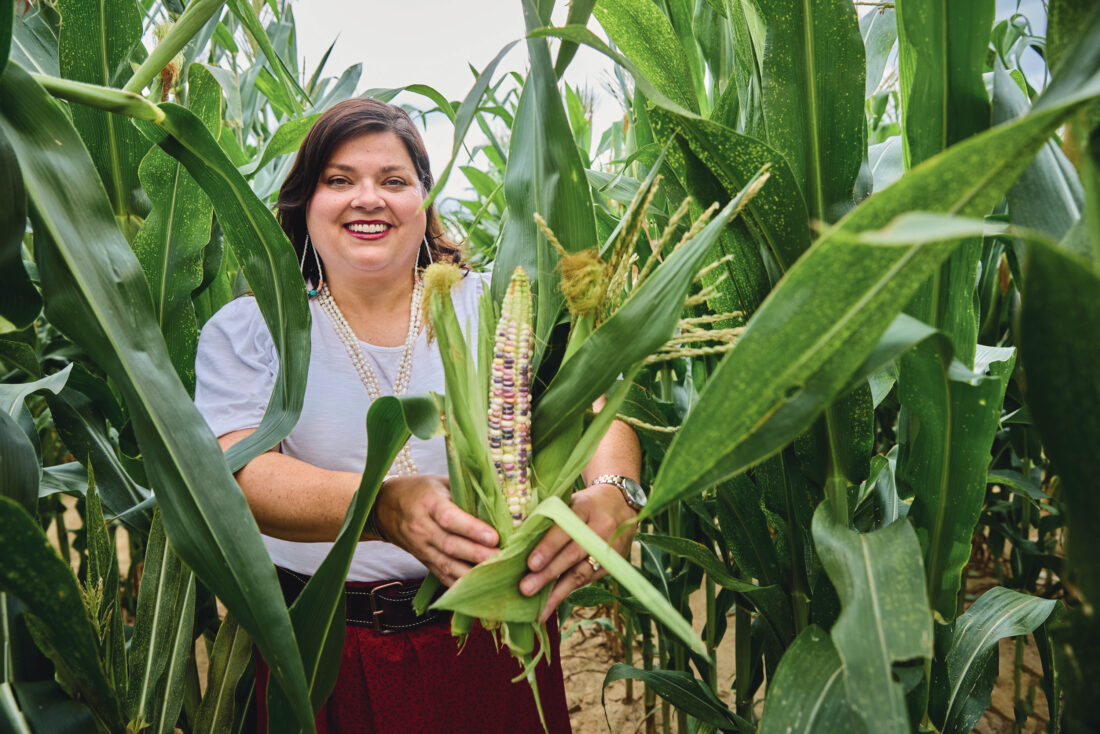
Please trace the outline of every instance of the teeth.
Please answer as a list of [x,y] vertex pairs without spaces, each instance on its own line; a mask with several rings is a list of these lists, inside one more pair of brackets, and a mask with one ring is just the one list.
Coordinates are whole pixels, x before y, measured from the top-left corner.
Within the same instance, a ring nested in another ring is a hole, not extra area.
[[383,232],[389,228],[389,225],[384,223],[370,223],[368,224],[360,223],[346,225],[346,228],[350,231],[358,233],[366,233],[370,234]]

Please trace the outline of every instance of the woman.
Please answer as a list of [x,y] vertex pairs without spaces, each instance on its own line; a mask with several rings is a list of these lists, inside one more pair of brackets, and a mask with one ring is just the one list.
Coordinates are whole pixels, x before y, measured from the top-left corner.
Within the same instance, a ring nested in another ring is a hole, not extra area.
[[[428,345],[419,317],[420,270],[434,260],[458,261],[458,248],[448,242],[434,208],[420,209],[433,181],[422,139],[402,109],[370,99],[353,99],[332,107],[312,127],[281,190],[278,205],[280,221],[300,257],[312,318],[312,348],[303,411],[297,426],[279,446],[248,463],[237,475],[290,601],[319,565],[339,530],[366,461],[365,415],[371,401],[384,394],[443,392],[443,372],[437,344]],[[429,441],[409,440],[382,486],[347,579],[348,627],[337,687],[317,717],[318,731],[541,731],[529,687],[509,682],[520,671],[505,650],[498,653],[489,634],[476,627],[460,655],[444,615],[416,618],[409,603],[418,583],[430,570],[448,586],[495,552],[499,537],[490,525],[460,510],[450,499],[444,444],[439,436]],[[198,351],[196,402],[225,449],[249,435],[260,424],[278,367],[273,344],[253,298],[228,303],[204,326]],[[568,593],[605,573],[556,527],[532,550],[520,589],[528,596],[553,583],[543,618],[548,618]],[[614,484],[597,482],[574,495],[573,510],[605,539],[635,514],[621,490]],[[616,423],[583,474],[588,479],[619,475],[638,480],[641,453],[630,427]],[[550,731],[570,731],[557,650],[551,666],[539,664],[540,691]],[[477,303],[487,280],[468,273],[452,294],[459,321],[477,329]],[[266,731],[264,700],[266,669],[258,662],[257,696],[261,731]],[[618,538],[620,551],[630,541]]]

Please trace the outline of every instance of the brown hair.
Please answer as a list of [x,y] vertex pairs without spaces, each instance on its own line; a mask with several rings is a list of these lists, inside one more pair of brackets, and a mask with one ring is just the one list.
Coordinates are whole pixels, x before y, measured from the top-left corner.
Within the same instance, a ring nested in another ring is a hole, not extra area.
[[[294,164],[281,187],[277,203],[277,219],[293,245],[297,258],[302,261],[306,235],[306,208],[313,195],[324,167],[335,148],[348,139],[373,132],[390,132],[401,138],[414,165],[417,177],[425,192],[429,192],[434,184],[427,153],[422,138],[408,114],[399,107],[369,98],[354,98],[336,104],[321,115],[304,139]],[[458,245],[448,239],[433,202],[426,210],[426,233],[431,260],[458,263],[461,257]],[[303,267],[303,278],[314,283],[320,282],[315,259],[307,254]],[[421,248],[418,257],[418,267],[426,267],[429,263],[429,255]]]

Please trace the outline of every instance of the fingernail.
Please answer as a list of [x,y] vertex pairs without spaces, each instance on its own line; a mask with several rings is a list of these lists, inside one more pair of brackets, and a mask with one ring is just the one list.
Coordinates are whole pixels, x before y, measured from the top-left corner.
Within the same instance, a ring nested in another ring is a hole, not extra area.
[[533,592],[534,582],[529,579],[526,579],[521,582],[520,587],[521,592],[526,595],[531,595]]
[[482,535],[482,542],[487,545],[491,545],[495,544],[496,540],[495,536],[492,532],[487,532]]
[[533,570],[539,570],[543,563],[543,557],[541,553],[535,552],[530,555],[528,561],[528,566]]

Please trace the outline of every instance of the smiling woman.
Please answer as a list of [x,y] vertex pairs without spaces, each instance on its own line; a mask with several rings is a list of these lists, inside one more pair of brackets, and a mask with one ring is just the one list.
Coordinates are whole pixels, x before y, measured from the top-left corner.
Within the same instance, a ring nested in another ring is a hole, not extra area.
[[[365,417],[371,404],[383,395],[444,393],[444,373],[438,343],[429,344],[421,318],[422,268],[431,262],[458,262],[458,247],[444,237],[434,209],[421,207],[433,181],[420,137],[404,110],[372,99],[354,99],[334,105],[312,128],[279,195],[279,218],[300,259],[312,317],[310,362],[303,410],[297,425],[278,447],[253,459],[236,474],[277,570],[288,604],[296,597],[332,546],[362,475],[367,451]],[[412,439],[401,448],[383,485],[347,576],[345,649],[335,690],[317,717],[318,731],[534,731],[543,727],[530,689],[510,683],[521,671],[484,629],[474,628],[459,655],[444,613],[414,614],[411,601],[429,571],[448,587],[498,550],[498,532],[451,502],[444,443],[440,437],[425,441]],[[204,327],[198,348],[196,403],[225,449],[251,434],[261,421],[278,368],[269,333],[253,299],[241,298],[222,309]],[[589,582],[599,570],[582,561],[588,555],[564,536],[551,535],[532,555],[523,593],[534,594],[550,583],[554,607],[572,589]],[[577,494],[575,509],[600,527],[604,537],[635,514],[612,485],[599,485]],[[546,726],[553,732],[569,731],[559,656],[551,650],[552,665],[540,664],[537,673]],[[638,445],[630,429],[622,425],[593,460],[594,473],[639,474]],[[452,296],[460,321],[477,330],[478,305],[488,278],[466,271]],[[258,701],[265,701],[268,668],[258,660]],[[483,708],[463,709],[471,701],[490,702],[491,721]],[[259,710],[261,731],[266,731],[266,706]]]

